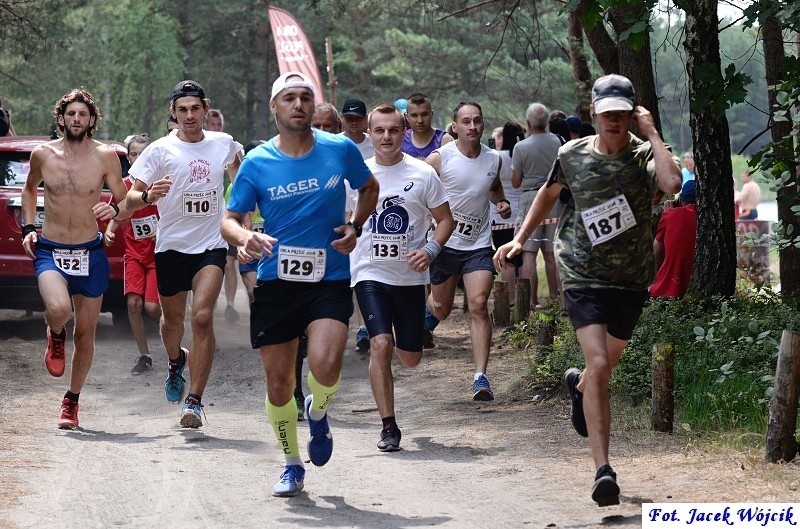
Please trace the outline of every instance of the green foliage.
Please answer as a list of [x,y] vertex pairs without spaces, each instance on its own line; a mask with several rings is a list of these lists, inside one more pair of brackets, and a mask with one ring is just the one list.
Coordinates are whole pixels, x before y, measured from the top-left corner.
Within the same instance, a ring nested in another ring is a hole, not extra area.
[[746,87],[753,81],[749,75],[737,71],[736,66],[731,63],[726,67],[721,80],[714,66],[709,63],[698,66],[696,73],[698,79],[703,82],[703,88],[697,91],[696,97],[690,103],[692,110],[698,112],[705,107],[711,107],[714,117],[718,119],[725,115],[725,111],[736,104],[743,103],[748,93]]
[[[767,415],[767,404],[771,393],[780,338],[783,330],[800,330],[800,308],[782,303],[771,291],[761,291],[757,294],[727,299],[651,300],[647,305],[631,340],[611,381],[612,394],[629,397],[634,401],[650,400],[651,390],[652,352],[655,343],[673,343],[675,351],[675,393],[677,421],[694,430],[711,430],[740,428],[758,432],[763,430]],[[533,385],[553,390],[560,384],[563,372],[570,366],[583,365],[582,354],[569,321],[560,320],[553,350],[549,355],[534,354],[531,345],[536,334],[535,321],[520,327],[512,334],[511,343],[528,354]]]

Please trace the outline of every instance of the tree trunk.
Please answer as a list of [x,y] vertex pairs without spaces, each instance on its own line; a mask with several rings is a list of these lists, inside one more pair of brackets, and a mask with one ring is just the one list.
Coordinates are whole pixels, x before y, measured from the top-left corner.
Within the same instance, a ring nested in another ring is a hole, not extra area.
[[[608,32],[603,24],[599,23],[590,29],[585,28],[587,39],[604,74],[619,73],[619,57],[617,45]],[[575,11],[580,19],[584,16],[590,3],[589,0],[581,0]]]
[[[711,104],[705,104],[700,108],[696,105],[690,105],[690,120],[697,175],[697,231],[696,254],[690,287],[693,292],[708,295],[733,296],[736,277],[736,246],[733,204],[733,186],[729,128],[724,112],[717,116]],[[719,50],[717,0],[696,0],[689,5],[685,27],[685,43],[690,102],[699,100],[701,96],[719,97],[719,87],[723,85]]]
[[570,60],[572,68],[573,78],[575,82],[576,98],[577,102],[576,113],[584,122],[591,122],[589,107],[591,100],[592,76],[589,68],[584,49],[583,34],[583,29],[576,11],[571,11],[568,16],[568,36]]
[[673,433],[674,407],[674,346],[670,343],[658,343],[653,346],[652,363],[652,394],[651,417],[652,427],[655,431]]
[[[787,74],[783,64],[785,57],[781,27],[779,21],[772,15],[765,20],[762,29],[766,81],[767,87],[776,85],[785,79]],[[800,296],[800,250],[793,245],[789,245],[779,250],[781,294],[784,299]],[[800,221],[789,208],[794,205],[788,197],[797,193],[797,183],[791,193],[783,185],[777,189],[778,219],[785,225],[794,225],[794,233],[800,233]],[[768,90],[768,98],[770,117],[772,142],[777,144],[792,132],[791,116],[787,115],[790,121],[771,122],[772,114],[775,110],[776,94],[775,90]],[[793,159],[792,152],[787,152],[781,157],[787,160]]]
[[657,129],[661,132],[660,116],[652,63],[649,32],[645,35],[643,44],[638,50],[631,47],[628,42],[619,40],[619,35],[628,29],[638,20],[646,20],[651,15],[644,3],[635,2],[623,7],[617,7],[609,9],[609,18],[617,36],[617,45],[619,57],[619,72],[614,72],[625,76],[631,80],[636,92],[636,103],[642,106],[651,112]]
[[798,444],[795,438],[795,433],[798,411],[798,397],[800,393],[800,333],[784,330],[782,334],[776,371],[775,381],[769,405],[769,419],[766,436],[765,457],[766,462],[792,461],[797,453]]

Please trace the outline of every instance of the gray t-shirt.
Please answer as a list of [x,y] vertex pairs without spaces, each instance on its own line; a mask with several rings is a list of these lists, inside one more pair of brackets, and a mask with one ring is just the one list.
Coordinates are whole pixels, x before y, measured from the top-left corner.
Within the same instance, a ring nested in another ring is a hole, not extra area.
[[536,190],[542,187],[549,176],[561,144],[560,138],[551,133],[536,133],[517,143],[514,147],[512,158],[512,171],[520,172],[523,176],[520,188],[523,191]]

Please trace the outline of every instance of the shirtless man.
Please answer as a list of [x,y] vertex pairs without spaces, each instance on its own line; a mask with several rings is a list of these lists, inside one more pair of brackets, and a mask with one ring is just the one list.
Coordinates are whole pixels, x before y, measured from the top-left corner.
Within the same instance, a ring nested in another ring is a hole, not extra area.
[[[65,370],[66,324],[74,309],[73,352],[69,388],[62,401],[58,427],[64,429],[78,428],[79,396],[92,363],[94,352],[94,337],[103,297],[109,278],[109,263],[103,248],[103,239],[98,228],[98,222],[131,217],[125,202],[126,188],[122,180],[120,161],[114,149],[91,138],[101,116],[91,94],[83,88],[70,91],[57,101],[52,112],[62,137],[37,146],[31,154],[29,176],[22,191],[23,249],[34,262],[40,293],[44,303],[48,342],[45,352],[45,365],[52,376],[61,377]],[[37,200],[37,188],[43,181],[45,217],[40,236],[34,224]],[[120,207],[99,200],[104,181]]]

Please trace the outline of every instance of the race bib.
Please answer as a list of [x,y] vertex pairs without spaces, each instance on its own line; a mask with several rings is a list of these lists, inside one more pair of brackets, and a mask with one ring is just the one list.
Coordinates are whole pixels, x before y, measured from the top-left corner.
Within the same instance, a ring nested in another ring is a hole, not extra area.
[[69,275],[74,276],[80,276],[84,277],[89,275],[89,249],[54,249],[52,253],[55,264],[60,270]]
[[381,234],[373,233],[371,236],[371,250],[370,259],[373,261],[406,261],[407,257],[408,239],[407,234]]
[[483,218],[464,214],[453,210],[452,214],[455,222],[455,228],[452,235],[468,241],[475,241],[477,238],[482,226]]
[[256,233],[264,233],[264,222],[262,221],[253,221],[252,224],[252,231]]
[[196,217],[210,216],[218,214],[218,198],[216,189],[202,191],[195,191],[191,192],[187,191],[183,193],[183,216]]
[[135,240],[151,238],[156,236],[157,219],[156,215],[151,215],[142,218],[130,219],[134,238]]
[[320,282],[324,277],[326,265],[326,249],[320,249],[286,246],[281,246],[279,250],[278,269],[278,277],[286,281],[303,282]]
[[624,195],[620,195],[592,208],[581,211],[581,215],[588,235],[592,245],[597,245],[612,239],[637,224],[632,211]]

